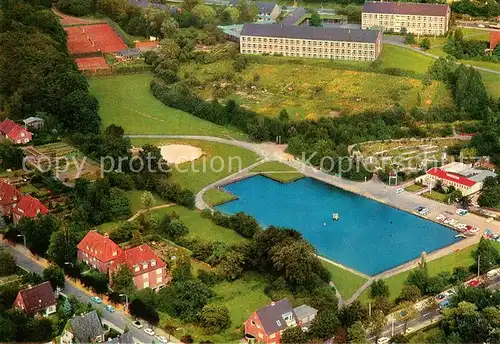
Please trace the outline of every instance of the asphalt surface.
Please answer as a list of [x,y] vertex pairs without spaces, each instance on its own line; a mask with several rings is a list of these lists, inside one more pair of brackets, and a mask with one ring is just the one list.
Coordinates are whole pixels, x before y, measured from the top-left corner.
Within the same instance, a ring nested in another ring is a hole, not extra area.
[[[100,309],[104,320],[122,331],[127,327],[137,343],[152,343],[154,338],[148,335],[141,329],[135,328],[132,324],[132,320],[124,313],[118,310],[112,313],[104,309],[104,304],[97,304],[91,301],[89,296],[85,293],[66,281],[64,289],[61,291],[66,295],[74,295],[80,302],[87,303],[92,303],[96,309]],[[44,266],[36,262],[30,258],[24,255],[1,240],[0,245],[13,255],[16,259],[18,266],[26,270],[42,275]],[[147,324],[143,322],[146,327]]]

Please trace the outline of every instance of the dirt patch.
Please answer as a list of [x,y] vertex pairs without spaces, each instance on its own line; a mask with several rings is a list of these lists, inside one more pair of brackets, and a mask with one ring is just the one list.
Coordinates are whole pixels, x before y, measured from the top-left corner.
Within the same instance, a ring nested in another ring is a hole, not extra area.
[[180,164],[186,162],[192,161],[197,159],[203,155],[203,151],[200,148],[188,145],[174,144],[169,145],[160,146],[161,154],[164,160],[165,160],[169,163],[174,164]]

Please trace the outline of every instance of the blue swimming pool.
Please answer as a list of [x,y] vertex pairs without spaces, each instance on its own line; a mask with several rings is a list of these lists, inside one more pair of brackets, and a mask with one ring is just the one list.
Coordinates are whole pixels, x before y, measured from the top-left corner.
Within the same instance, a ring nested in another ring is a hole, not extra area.
[[[448,228],[405,212],[310,178],[304,178],[290,184],[282,184],[262,176],[255,176],[223,187],[240,198],[216,207],[220,211],[231,214],[241,211],[253,216],[264,226],[273,225],[293,228],[299,231],[317,250],[323,256],[369,275],[374,275],[416,258],[424,251],[430,252],[456,242],[455,232]],[[339,221],[332,221],[332,213],[340,213]]]

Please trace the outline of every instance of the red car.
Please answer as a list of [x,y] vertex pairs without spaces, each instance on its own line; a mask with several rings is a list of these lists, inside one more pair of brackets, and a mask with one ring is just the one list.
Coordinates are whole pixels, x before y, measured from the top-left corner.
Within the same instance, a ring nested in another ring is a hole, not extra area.
[[475,288],[479,286],[480,284],[480,282],[476,279],[474,279],[466,283],[466,286],[470,287],[474,287]]

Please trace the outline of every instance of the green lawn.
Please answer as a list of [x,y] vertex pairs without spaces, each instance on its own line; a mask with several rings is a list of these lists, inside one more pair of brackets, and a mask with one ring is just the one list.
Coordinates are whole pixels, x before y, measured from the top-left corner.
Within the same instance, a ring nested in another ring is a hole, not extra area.
[[121,225],[124,221],[118,221],[114,222],[107,222],[102,224],[95,227],[93,228],[100,232],[103,233],[111,232],[114,229]]
[[209,189],[204,193],[203,198],[206,203],[210,206],[216,206],[237,199],[237,197],[233,195],[223,191],[222,189]]
[[479,71],[482,77],[483,82],[489,95],[490,96],[496,98],[500,98],[500,76],[496,74]]
[[299,179],[304,177],[301,173],[297,172],[297,170],[285,164],[275,161],[269,161],[271,162],[266,162],[251,169],[251,172],[258,172],[267,177],[282,183],[288,183]]
[[413,71],[420,74],[424,74],[432,63],[435,62],[433,58],[423,55],[409,49],[401,47],[388,44],[384,44],[382,52],[379,58],[382,63],[382,67],[387,68],[398,68]]
[[149,83],[153,77],[151,73],[101,77],[91,78],[89,82],[91,87],[91,92],[100,102],[100,115],[102,119],[103,128],[111,124],[116,124],[122,126],[127,134],[180,134],[207,135],[223,137],[231,137],[245,140],[247,136],[238,131],[225,127],[219,126],[207,121],[198,118],[190,114],[166,106],[154,97],[149,91]]
[[349,299],[367,280],[364,278],[339,267],[328,262],[321,260],[322,265],[331,273],[331,278],[342,297],[345,300]]
[[424,187],[420,185],[414,184],[412,184],[405,188],[406,191],[411,192],[416,192],[422,190]]
[[421,195],[423,196],[423,197],[441,202],[445,202],[446,198],[446,195],[432,190],[431,192],[427,192]]
[[165,214],[171,214],[175,211],[179,216],[180,220],[189,228],[189,232],[188,237],[193,238],[198,238],[203,241],[219,241],[229,245],[246,242],[247,240],[234,231],[233,230],[218,226],[209,219],[201,217],[201,213],[198,211],[192,210],[179,206],[172,206],[172,207],[155,210],[152,211],[153,213],[159,215],[161,219]]
[[202,157],[192,162],[185,163],[173,168],[172,175],[169,180],[176,182],[196,193],[206,186],[223,178],[235,173],[241,169],[246,167],[257,161],[258,157],[256,153],[241,148],[226,144],[197,140],[164,140],[134,139],[131,143],[135,146],[140,146],[146,143],[154,144],[159,146],[174,143],[192,145],[201,148],[204,154]]
[[[134,190],[130,191],[126,191],[127,197],[130,199],[131,203],[131,211],[132,215],[133,215],[144,208],[141,201],[141,198],[144,192],[144,191],[137,190]],[[154,206],[158,206],[161,205],[169,203],[161,199],[159,195],[155,194],[153,194],[155,201],[155,202]]]
[[[454,267],[468,267],[474,264],[474,260],[471,255],[471,253],[478,245],[473,245],[458,252],[427,262],[429,274],[431,276],[437,275],[439,272],[444,271],[452,272]],[[393,276],[385,280],[389,288],[390,294],[390,298],[393,300],[399,296],[403,286],[410,272],[410,270]],[[369,300],[370,287],[360,296],[360,300],[365,302]]]
[[262,275],[251,273],[246,273],[243,277],[233,282],[223,282],[217,285],[213,288],[216,294],[212,302],[223,304],[229,308],[231,324],[229,328],[220,334],[210,335],[205,334],[201,328],[194,324],[190,324],[182,323],[179,319],[173,318],[164,313],[160,313],[160,324],[168,324],[177,328],[173,334],[178,338],[187,334],[192,335],[196,342],[203,340],[208,340],[214,343],[238,343],[241,337],[240,328],[245,320],[255,311],[269,304],[272,300],[266,295],[264,291],[268,283]]

